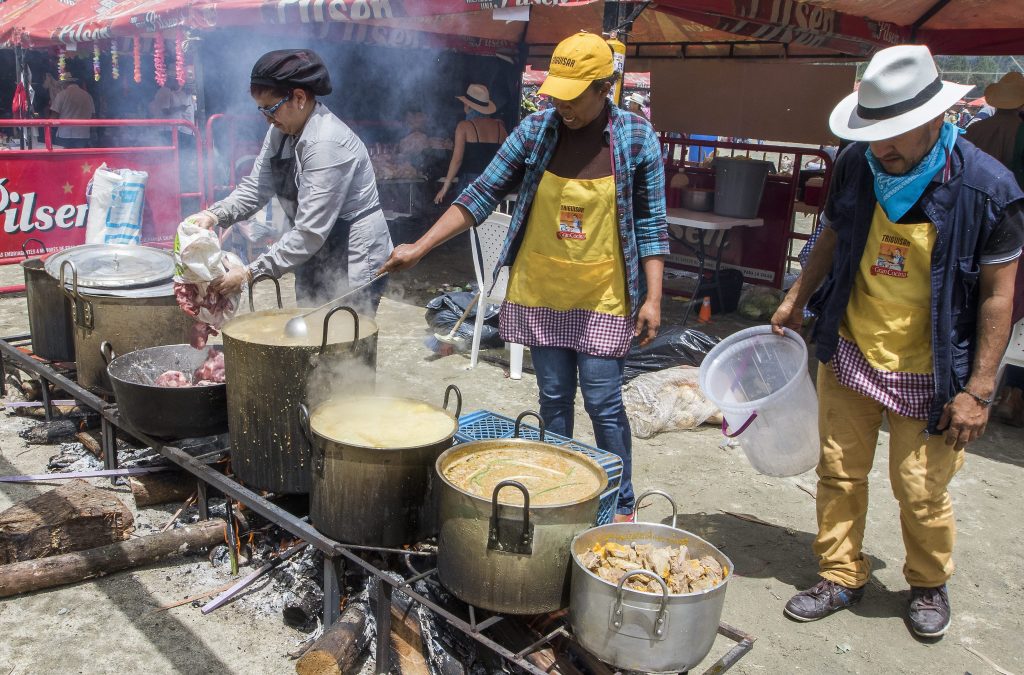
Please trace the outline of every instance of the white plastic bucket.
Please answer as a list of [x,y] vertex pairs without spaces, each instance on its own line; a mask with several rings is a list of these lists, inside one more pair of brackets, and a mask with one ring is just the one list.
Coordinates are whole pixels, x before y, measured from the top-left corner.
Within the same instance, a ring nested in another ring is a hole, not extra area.
[[700,368],[699,384],[703,392],[724,413],[723,434],[738,437],[749,461],[759,473],[774,476],[792,476],[805,472],[816,465],[820,450],[817,397],[807,369],[807,348],[802,338],[792,330],[785,329],[785,336],[774,335],[770,326],[758,326],[740,331],[724,339],[707,354]]

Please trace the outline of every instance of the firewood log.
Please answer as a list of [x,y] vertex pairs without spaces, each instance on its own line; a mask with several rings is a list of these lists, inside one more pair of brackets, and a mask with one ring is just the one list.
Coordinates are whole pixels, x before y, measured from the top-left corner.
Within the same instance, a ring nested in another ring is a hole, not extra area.
[[172,530],[78,552],[0,566],[0,598],[71,583],[105,575],[118,571],[152,563],[169,556],[210,547],[224,540],[225,521],[217,519],[212,519]]
[[363,602],[352,602],[347,605],[337,622],[325,629],[324,633],[296,663],[296,672],[300,675],[339,675],[350,672],[369,643],[370,633],[366,628],[369,607]]
[[168,503],[175,503],[184,502],[196,489],[196,482],[183,471],[134,476],[129,479],[130,487],[137,507],[144,507]]
[[134,519],[130,510],[113,494],[79,479],[74,479],[59,487],[12,506],[0,514],[0,565],[92,548],[126,539],[133,528]]

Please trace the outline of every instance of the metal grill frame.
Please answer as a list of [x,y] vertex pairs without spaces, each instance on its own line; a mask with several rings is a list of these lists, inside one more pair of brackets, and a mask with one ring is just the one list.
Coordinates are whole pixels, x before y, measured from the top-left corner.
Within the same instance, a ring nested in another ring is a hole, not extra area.
[[[237,500],[264,518],[324,553],[324,627],[329,626],[339,619],[345,565],[353,565],[375,581],[372,585],[377,600],[374,616],[379,634],[389,634],[391,625],[391,594],[399,590],[475,641],[531,675],[547,675],[525,658],[559,637],[574,641],[565,625],[561,625],[528,647],[515,652],[484,634],[485,630],[504,619],[505,615],[495,614],[477,622],[477,608],[466,604],[466,618],[450,611],[413,589],[414,582],[436,576],[436,569],[400,577],[369,562],[360,553],[403,557],[422,556],[422,552],[343,544],[323,535],[305,520],[288,512],[174,445],[165,444],[140,433],[121,417],[115,403],[108,402],[80,386],[72,379],[67,364],[55,364],[33,355],[29,347],[31,340],[29,334],[0,338],[0,396],[6,396],[5,368],[8,364],[34,377],[41,384],[46,420],[52,419],[52,407],[47,384],[58,386],[79,403],[101,415],[101,444],[106,469],[117,469],[116,433],[120,429],[150,446],[171,462],[197,478],[200,517],[206,520],[208,488],[213,487],[230,500]],[[703,675],[722,674],[750,651],[757,637],[720,622],[717,633],[737,643],[706,670]],[[375,659],[377,673],[388,673],[391,666],[390,640],[377,640]],[[545,441],[559,440],[587,454],[591,452],[610,454],[563,437],[546,434]],[[463,416],[473,421],[472,415],[502,417],[484,410]]]

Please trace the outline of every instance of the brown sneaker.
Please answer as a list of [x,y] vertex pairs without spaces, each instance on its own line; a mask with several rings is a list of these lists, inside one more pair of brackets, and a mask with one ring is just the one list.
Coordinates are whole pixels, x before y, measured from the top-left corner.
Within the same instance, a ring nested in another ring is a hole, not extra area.
[[937,638],[945,634],[951,622],[951,612],[946,585],[934,588],[911,587],[911,597],[908,608],[908,618],[912,632],[919,637],[930,638]]
[[851,606],[860,601],[864,594],[864,588],[849,588],[827,579],[823,579],[814,586],[793,596],[787,603],[783,612],[792,619],[804,622],[817,620],[837,611]]

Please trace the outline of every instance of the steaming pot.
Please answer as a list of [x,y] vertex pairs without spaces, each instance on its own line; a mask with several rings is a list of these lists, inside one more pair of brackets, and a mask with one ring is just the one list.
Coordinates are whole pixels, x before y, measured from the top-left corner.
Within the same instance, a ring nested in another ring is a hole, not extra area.
[[74,338],[74,328],[70,301],[61,291],[56,280],[45,270],[43,257],[28,258],[27,247],[29,242],[37,242],[42,248],[45,257],[46,252],[45,245],[40,240],[33,238],[25,241],[21,247],[27,258],[21,263],[25,280],[28,315],[33,352],[42,358],[57,361],[75,361]]
[[[634,515],[642,500],[650,494],[659,494],[671,502],[673,511],[672,526],[646,522],[614,523],[592,528],[576,536],[571,543],[572,573],[569,619],[575,637],[584,649],[618,669],[651,673],[675,673],[690,671],[705,658],[713,646],[724,604],[727,584],[733,573],[732,562],[714,546],[692,533],[676,528],[676,505],[665,492],[649,490],[635,500]],[[712,556],[727,572],[720,584],[708,590],[682,594],[670,594],[666,585],[657,594],[633,590],[622,586],[632,574],[653,574],[640,569],[621,579],[618,585],[606,581],[584,567],[579,558],[584,552],[609,542],[623,544],[650,544],[658,547],[686,545],[693,557]]]
[[[544,433],[542,421],[540,441],[519,438],[520,423],[525,415],[540,416],[535,413],[523,413],[517,418],[514,438],[484,440],[461,444],[446,451],[437,459],[436,469],[439,491],[438,575],[441,583],[460,599],[472,605],[497,612],[513,614],[535,614],[552,612],[567,605],[569,588],[570,544],[575,536],[593,526],[597,516],[600,496],[607,486],[607,474],[594,460],[580,453],[543,442]],[[528,449],[569,456],[597,477],[598,488],[579,500],[564,504],[539,505],[531,502],[529,491],[522,483],[512,480],[500,481],[489,498],[475,495],[451,482],[446,476],[446,468],[468,455],[497,448],[520,452]],[[501,490],[520,490],[524,496],[523,505],[497,503]]]
[[[47,258],[44,265],[47,272],[59,279],[59,287],[70,301],[73,315],[77,381],[83,387],[106,394],[112,393],[106,363],[101,353],[101,343],[109,342],[116,353],[126,353],[152,346],[189,342],[193,319],[179,309],[173,290],[173,257],[169,252],[143,246],[111,245],[85,245],[64,250]],[[71,281],[67,281],[69,270]]]
[[[285,338],[283,326],[286,320],[308,310],[283,308],[278,280],[261,274],[249,285],[249,305],[253,311],[253,286],[264,279],[271,279],[276,287],[278,308],[237,316],[222,329],[226,370],[230,375],[227,385],[228,422],[232,447],[232,466],[237,478],[249,487],[281,494],[305,494],[311,489],[310,448],[294,410],[307,401],[307,381],[317,365],[336,365],[349,361],[376,370],[377,326],[372,319],[361,317],[350,307],[337,307],[324,314],[322,337],[309,336],[305,339]],[[351,316],[351,324],[332,318],[340,312]]]
[[[416,446],[373,447],[369,445],[338,441],[318,422],[315,408],[311,417],[305,405],[299,406],[299,417],[313,450],[313,467],[310,507],[311,522],[321,532],[340,541],[360,545],[395,547],[420,541],[437,533],[436,503],[432,477],[434,464],[440,454],[452,446],[462,405],[461,393],[455,385],[448,385],[441,408],[410,399],[381,396],[352,397],[346,400],[383,411],[390,407],[405,410],[408,404],[427,406],[430,412],[447,416],[451,421],[450,432],[442,438]],[[455,413],[447,412],[451,392],[456,394]]]

